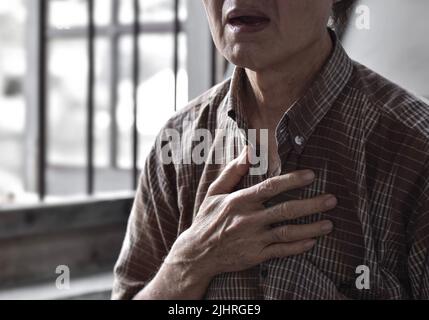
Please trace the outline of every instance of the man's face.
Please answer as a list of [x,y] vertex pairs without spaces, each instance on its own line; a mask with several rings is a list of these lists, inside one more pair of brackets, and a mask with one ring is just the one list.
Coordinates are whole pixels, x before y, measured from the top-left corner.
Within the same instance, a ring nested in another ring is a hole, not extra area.
[[217,47],[227,60],[236,65],[257,71],[262,69],[271,67],[300,52],[323,38],[331,11],[333,0],[203,0],[205,5],[213,38]]

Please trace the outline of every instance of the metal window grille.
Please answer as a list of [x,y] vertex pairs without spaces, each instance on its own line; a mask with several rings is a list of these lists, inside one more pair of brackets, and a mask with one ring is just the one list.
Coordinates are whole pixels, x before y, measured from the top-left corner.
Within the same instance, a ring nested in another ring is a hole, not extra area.
[[[95,103],[94,99],[95,81],[95,42],[97,36],[108,36],[111,44],[112,75],[110,81],[110,114],[113,120],[116,114],[116,108],[118,97],[117,89],[118,81],[118,40],[120,35],[131,34],[133,39],[132,77],[133,87],[132,93],[133,97],[132,156],[132,189],[136,189],[138,181],[138,142],[137,119],[139,106],[137,93],[140,79],[140,44],[139,37],[142,32],[173,32],[173,59],[172,63],[174,74],[174,110],[177,110],[177,100],[179,60],[179,36],[183,29],[179,16],[180,0],[173,0],[174,19],[171,27],[168,23],[147,23],[140,21],[140,0],[133,0],[133,25],[120,25],[118,16],[119,0],[112,0],[112,17],[110,26],[97,27],[95,23],[95,0],[86,0],[87,4],[88,23],[85,28],[78,27],[66,30],[49,29],[48,14],[50,0],[39,0],[37,20],[38,43],[37,48],[38,65],[37,104],[38,113],[37,124],[37,190],[40,200],[45,199],[47,192],[47,107],[47,89],[48,73],[47,64],[49,43],[50,39],[60,37],[64,38],[71,37],[87,37],[87,51],[88,67],[86,109],[86,193],[91,196],[94,192],[94,123]],[[118,129],[116,125],[116,121],[112,121],[110,136],[111,149],[110,156],[110,166],[117,167],[117,139]]]

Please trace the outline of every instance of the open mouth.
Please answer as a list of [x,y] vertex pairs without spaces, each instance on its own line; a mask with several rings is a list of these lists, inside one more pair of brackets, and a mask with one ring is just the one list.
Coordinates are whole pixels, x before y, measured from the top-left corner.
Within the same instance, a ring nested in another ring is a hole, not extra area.
[[241,16],[237,17],[231,18],[228,21],[230,25],[235,26],[258,26],[260,25],[269,23],[270,20],[268,18],[260,16]]
[[241,32],[253,32],[258,31],[266,27],[270,23],[270,19],[262,13],[252,10],[241,10],[236,9],[228,13],[227,19],[228,25],[232,27],[234,31]]

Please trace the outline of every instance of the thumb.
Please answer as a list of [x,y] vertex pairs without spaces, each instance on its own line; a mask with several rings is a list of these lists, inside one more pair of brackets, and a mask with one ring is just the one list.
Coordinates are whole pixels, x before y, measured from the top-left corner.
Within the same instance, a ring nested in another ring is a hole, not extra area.
[[218,177],[210,186],[208,191],[207,196],[211,196],[215,195],[226,194],[233,192],[234,188],[240,181],[248,172],[250,167],[250,163],[249,159],[250,155],[250,148],[246,145],[239,156],[228,164]]

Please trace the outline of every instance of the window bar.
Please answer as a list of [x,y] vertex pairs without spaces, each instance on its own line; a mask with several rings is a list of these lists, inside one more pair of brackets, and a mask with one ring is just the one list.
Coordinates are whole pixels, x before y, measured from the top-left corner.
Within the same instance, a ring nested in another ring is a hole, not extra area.
[[134,14],[133,21],[133,62],[132,66],[133,84],[133,115],[132,138],[132,176],[133,174],[132,184],[133,190],[136,190],[138,185],[138,141],[139,143],[138,134],[138,129],[137,125],[138,115],[138,89],[140,73],[139,70],[140,66],[140,62],[139,58],[140,54],[139,40],[140,28],[140,7],[139,0],[134,0],[133,3],[134,8],[133,13]]
[[180,1],[178,0],[174,0],[174,58],[173,62],[174,80],[174,111],[177,111],[177,107],[178,85],[178,79],[179,59],[179,44],[180,22],[179,10],[180,8]]
[[88,68],[87,91],[87,144],[87,158],[86,179],[87,194],[91,196],[94,192],[94,95],[95,73],[95,23],[94,0],[87,0],[88,22],[87,38],[88,44],[87,50],[88,58]]
[[216,47],[215,43],[212,40],[211,45],[211,80],[212,86],[216,85],[224,80],[225,80],[225,76],[227,73],[229,65],[227,61],[219,52]]
[[109,35],[110,47],[111,70],[109,83],[110,99],[110,117],[111,121],[110,128],[110,151],[109,153],[110,167],[114,168],[118,167],[117,159],[118,155],[118,125],[116,120],[116,116],[118,99],[119,65],[119,35],[118,31],[119,19],[119,0],[113,0],[111,6],[111,18],[113,30]]
[[218,83],[217,70],[218,69],[217,62],[217,50],[215,45],[213,41],[211,43],[211,85],[214,86]]
[[38,99],[37,103],[38,107],[38,147],[37,174],[38,194],[41,201],[45,200],[46,192],[47,158],[47,112],[47,100],[46,96],[47,92],[47,46],[48,8],[48,0],[40,0],[38,16],[38,38],[38,69]]

